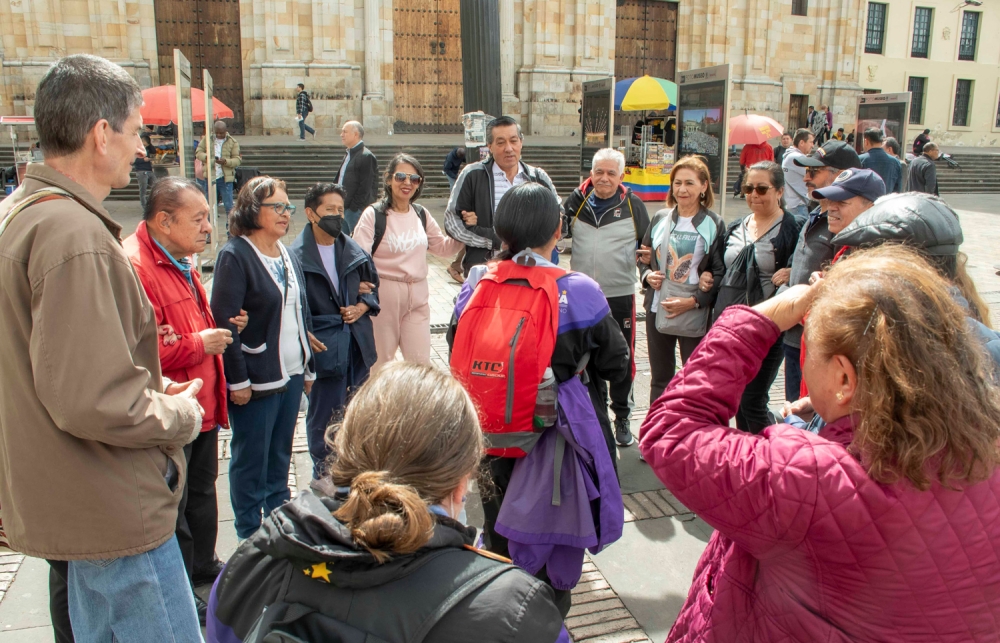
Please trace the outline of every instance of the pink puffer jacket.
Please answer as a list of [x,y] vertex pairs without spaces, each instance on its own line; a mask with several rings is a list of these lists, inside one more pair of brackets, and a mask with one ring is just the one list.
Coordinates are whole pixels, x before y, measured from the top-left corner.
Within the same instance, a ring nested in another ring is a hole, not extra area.
[[745,307],[732,307],[719,319],[665,393],[654,403],[641,430],[641,451],[664,484],[678,499],[716,529],[697,567],[688,597],[667,641],[741,642],[960,642],[1000,640],[1000,470],[987,481],[955,492],[936,484],[924,493],[903,482],[887,486],[873,481],[847,448],[853,436],[849,417],[828,426],[818,436],[779,424],[755,436],[727,427],[747,383],[780,333],[771,321]]

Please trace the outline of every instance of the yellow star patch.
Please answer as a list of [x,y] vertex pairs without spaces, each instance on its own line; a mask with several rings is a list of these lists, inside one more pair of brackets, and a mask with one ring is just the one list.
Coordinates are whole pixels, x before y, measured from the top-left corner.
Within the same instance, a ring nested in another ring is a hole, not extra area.
[[329,577],[331,572],[327,567],[326,562],[315,564],[311,567],[311,574],[308,569],[305,573],[309,575],[314,579],[320,579],[328,583],[331,581]]

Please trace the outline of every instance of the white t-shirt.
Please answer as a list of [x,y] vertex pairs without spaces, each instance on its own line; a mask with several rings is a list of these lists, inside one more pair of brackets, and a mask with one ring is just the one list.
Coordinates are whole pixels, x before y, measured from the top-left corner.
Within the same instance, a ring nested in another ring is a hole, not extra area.
[[[283,364],[287,373],[290,377],[304,373],[305,369],[300,339],[297,312],[297,304],[299,300],[298,287],[293,270],[289,268],[287,272],[289,280],[286,299],[282,314],[279,344]],[[268,268],[275,277],[281,290],[285,291],[285,266],[283,257],[273,258],[260,254]]]
[[[221,158],[222,149],[225,139],[218,139],[217,137],[213,139],[215,144],[214,149],[214,158]],[[222,167],[220,163],[216,162],[215,164],[216,170],[216,179],[223,178],[223,171]]]
[[335,245],[331,245],[327,246],[317,243],[317,248],[324,267],[333,285],[335,291],[339,294],[339,278],[336,266],[335,257]]
[[667,278],[676,283],[698,284],[699,278],[698,268],[705,255],[705,240],[697,231],[693,224],[693,217],[679,217],[676,224],[669,236],[668,248],[669,256],[658,258]]

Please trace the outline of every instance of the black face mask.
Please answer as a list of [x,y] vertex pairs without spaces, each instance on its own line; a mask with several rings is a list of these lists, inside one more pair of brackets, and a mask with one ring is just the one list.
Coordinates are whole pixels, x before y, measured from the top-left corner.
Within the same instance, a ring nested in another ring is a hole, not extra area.
[[335,238],[341,234],[343,221],[343,216],[328,215],[320,218],[318,222],[319,228],[331,236]]

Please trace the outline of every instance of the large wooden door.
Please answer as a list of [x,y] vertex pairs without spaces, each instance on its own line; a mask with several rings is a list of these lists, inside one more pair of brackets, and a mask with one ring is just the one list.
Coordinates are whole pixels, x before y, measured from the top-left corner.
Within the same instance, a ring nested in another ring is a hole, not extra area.
[[424,132],[429,133],[460,132],[463,100],[459,0],[396,0],[394,4],[394,133]]
[[615,74],[616,80],[646,75],[674,81],[676,69],[676,43],[677,3],[659,0],[618,0],[616,26]]
[[808,105],[808,95],[798,95],[792,94],[790,96],[788,122],[786,130],[787,133],[794,135],[796,129],[807,127]]
[[244,112],[239,0],[155,0],[158,57],[161,84],[174,84],[173,49],[178,48],[192,64],[192,86],[202,88],[202,69],[208,69],[213,79],[215,96],[233,110],[235,117],[228,122],[231,133],[241,134],[244,130]]

